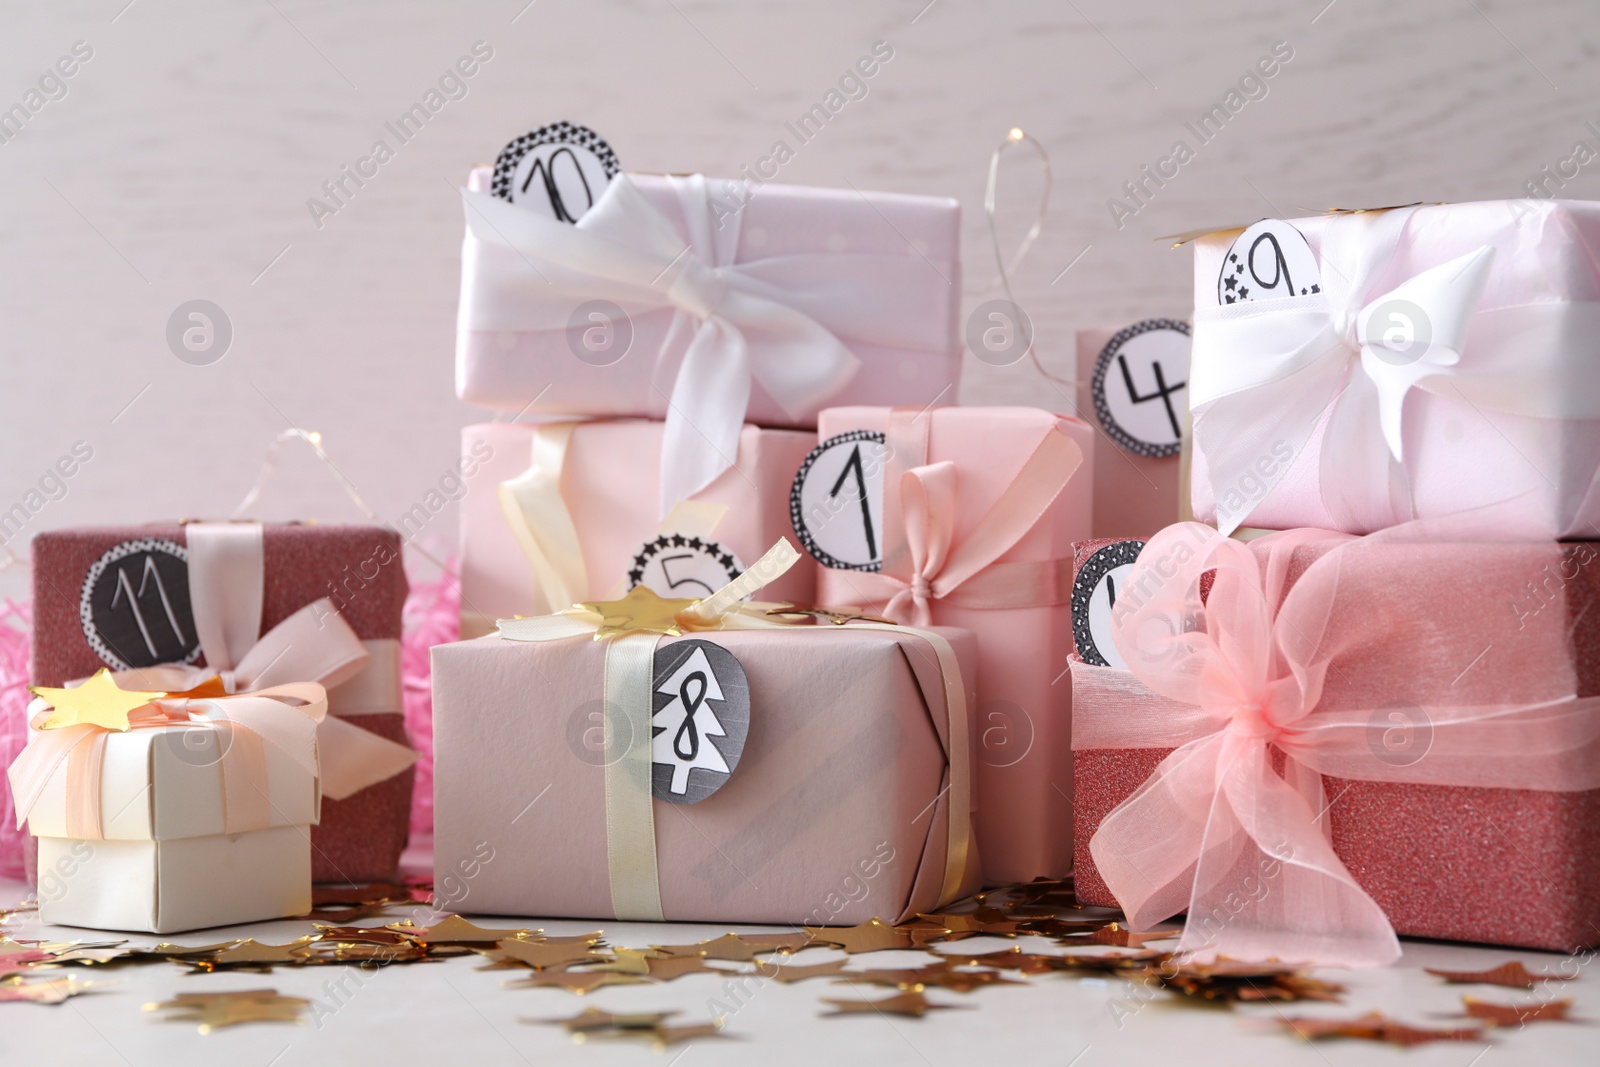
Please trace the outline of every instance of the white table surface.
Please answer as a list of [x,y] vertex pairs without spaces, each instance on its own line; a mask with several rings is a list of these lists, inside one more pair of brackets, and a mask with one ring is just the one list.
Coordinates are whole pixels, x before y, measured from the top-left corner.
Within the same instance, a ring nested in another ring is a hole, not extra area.
[[[362,972],[353,967],[322,966],[192,976],[177,964],[126,965],[102,970],[75,967],[71,973],[106,985],[59,1005],[0,1004],[0,1062],[64,1067],[69,1064],[259,1067],[305,1064],[678,1064],[923,1064],[935,1067],[998,1062],[1080,1067],[1108,1064],[1345,1064],[1404,1061],[1408,1066],[1595,1063],[1600,986],[1588,957],[1408,940],[1400,965],[1366,972],[1317,969],[1316,976],[1348,986],[1344,1003],[1258,1004],[1228,1010],[1192,1005],[1118,979],[1049,975],[965,995],[932,988],[928,999],[962,1007],[917,1019],[874,1015],[822,1018],[820,997],[880,999],[894,991],[815,980],[791,984],[755,980],[741,997],[716,976],[690,975],[666,984],[605,987],[581,997],[560,989],[502,989],[516,971],[485,970],[476,956]],[[1502,1003],[1538,1003],[1542,997],[1572,998],[1574,1022],[1541,1023],[1495,1032],[1490,1042],[1442,1042],[1405,1050],[1356,1040],[1307,1044],[1280,1032],[1273,1022],[1280,1014],[1346,1017],[1377,1009],[1412,1025],[1448,1027],[1464,993]],[[702,1022],[714,1014],[713,999],[734,1007],[721,1038],[677,1046],[657,1055],[636,1041],[575,1044],[561,1028],[524,1021],[570,1016],[591,1005],[614,1011],[682,1010],[675,1023]],[[318,1001],[304,1024],[249,1024],[201,1036],[194,1025],[159,1021],[140,1006],[184,992],[269,988]],[[611,945],[678,944],[722,935],[729,927],[687,924],[588,923],[526,920],[556,935],[602,928]],[[1476,970],[1519,958],[1534,972],[1578,973],[1577,980],[1545,983],[1534,993],[1488,986],[1453,986],[1423,972],[1424,967]],[[163,937],[135,936],[136,944],[163,940],[196,945],[245,936],[279,944],[308,931],[306,923],[276,922]],[[22,914],[7,927],[11,937],[96,940],[113,935],[42,925]],[[1049,950],[1048,940],[981,938],[960,942],[960,951],[983,952],[1019,943],[1027,950]],[[854,968],[918,966],[921,953],[882,952],[856,958]],[[0,881],[0,905],[23,899],[25,886]],[[428,908],[396,908],[394,917],[430,921]],[[809,948],[803,962],[821,962],[837,954]],[[498,917],[481,921],[496,928],[523,924]]]

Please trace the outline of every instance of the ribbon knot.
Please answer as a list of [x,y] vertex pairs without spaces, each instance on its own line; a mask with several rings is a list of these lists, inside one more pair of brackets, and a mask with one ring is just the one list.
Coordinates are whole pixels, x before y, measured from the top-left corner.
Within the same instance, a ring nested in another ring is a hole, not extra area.
[[714,317],[729,291],[729,285],[717,268],[708,266],[691,251],[686,249],[679,268],[666,289],[667,297],[675,307],[703,321]]

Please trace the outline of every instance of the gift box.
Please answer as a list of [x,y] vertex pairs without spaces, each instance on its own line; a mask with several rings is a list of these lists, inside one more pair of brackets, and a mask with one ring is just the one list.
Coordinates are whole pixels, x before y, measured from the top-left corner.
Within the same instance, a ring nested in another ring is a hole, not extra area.
[[[704,596],[734,578],[779,538],[794,536],[788,508],[789,479],[817,438],[808,432],[742,427],[735,466],[661,519],[654,512],[664,425],[640,419],[556,424],[488,423],[465,427],[462,439],[464,495],[461,507],[461,636],[474,637],[493,631],[494,619],[548,613],[578,601],[617,596],[642,580],[666,596]],[[814,600],[814,566],[795,566],[766,589],[766,596],[804,604]]]
[[135,688],[177,690],[210,675],[231,676],[236,692],[282,682],[324,681],[329,685],[331,712],[318,730],[325,764],[321,821],[312,831],[311,867],[316,881],[363,881],[393,877],[407,839],[414,759],[404,731],[400,683],[401,614],[407,590],[399,534],[376,526],[231,523],[187,523],[57,530],[36,535],[32,548],[34,619],[30,670],[33,684],[60,687],[104,668],[140,674]]
[[1591,488],[1600,465],[1600,364],[1594,340],[1600,327],[1600,268],[1591,252],[1600,242],[1600,204],[1566,201],[1505,201],[1414,207],[1265,222],[1200,238],[1195,244],[1195,310],[1191,400],[1194,414],[1193,513],[1228,532],[1239,526],[1276,529],[1311,527],[1368,533],[1412,518],[1438,518],[1515,498],[1522,506],[1505,517],[1534,536],[1593,536],[1600,498]]
[[[638,605],[659,600],[645,588],[596,610],[501,622],[501,633],[433,649],[437,880],[462,884],[464,906],[475,912],[565,917],[852,925],[877,916],[893,922],[935,909],[977,888],[977,858],[970,836],[971,634],[952,630],[923,631],[874,623],[784,625],[773,622],[764,605],[741,606],[746,588],[720,598],[721,610],[689,619],[711,601],[672,600],[664,614]],[[641,613],[664,621],[652,631],[633,630]],[[663,636],[676,610],[682,637]]]
[[808,551],[824,565],[818,575],[817,600],[827,605],[854,605],[902,623],[969,628],[980,637],[977,684],[980,745],[976,753],[977,836],[989,885],[1066,875],[1072,861],[1070,714],[1063,674],[1071,647],[1071,546],[1091,529],[1093,431],[1086,423],[1033,408],[946,407],[929,409],[831,408],[819,418],[819,445],[796,476],[791,496],[795,527]]
[[[38,892],[40,919],[51,924],[165,933],[305,914],[311,907],[311,828],[317,822],[320,799],[315,717],[324,714],[327,702],[320,685],[289,686],[298,692],[208,699],[161,699],[162,693],[141,693],[131,699],[132,726],[105,726],[91,716],[52,726],[63,700],[44,690],[29,711],[36,714],[28,745],[8,771],[19,811],[38,840]],[[84,685],[115,689],[117,684],[101,674]]]
[[1095,329],[1077,331],[1077,367],[1081,412],[1092,412],[1099,431],[1093,469],[1093,537],[1146,537],[1180,519],[1180,451],[1188,416],[1187,389],[1190,337],[1189,325],[1176,319],[1146,319],[1119,330]]
[[667,421],[662,513],[728,469],[743,423],[810,430],[821,407],[831,403],[930,403],[953,396],[960,363],[959,203],[952,199],[714,180],[699,176],[620,174],[576,225],[561,223],[488,195],[490,168],[479,167],[469,182],[457,351],[457,395],[473,404],[520,413],[654,418]]
[[1359,539],[1314,530],[1269,535],[1244,546],[1194,523],[1167,529],[1145,546],[1119,588],[1112,626],[1124,668],[1073,663],[1077,896],[1082,903],[1125,907],[1138,927],[1187,910],[1184,951],[1361,965],[1389,962],[1399,953],[1394,933],[1570,952],[1596,943],[1600,929],[1600,844],[1591,830],[1600,812],[1600,616],[1597,545],[1461,540],[1415,523]]

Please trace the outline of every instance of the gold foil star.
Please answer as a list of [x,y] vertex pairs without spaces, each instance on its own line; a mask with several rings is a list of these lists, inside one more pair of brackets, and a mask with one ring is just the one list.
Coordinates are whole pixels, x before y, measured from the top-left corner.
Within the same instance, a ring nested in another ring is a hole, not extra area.
[[699,601],[691,598],[662,598],[646,585],[635,585],[621,600],[581,603],[577,606],[601,617],[601,624],[595,635],[595,640],[635,633],[641,633],[676,636],[683,632],[675,617]]
[[106,668],[102,668],[77,688],[29,687],[29,691],[51,703],[52,713],[40,728],[54,729],[77,724],[92,724],[107,730],[123,732],[130,730],[129,713],[168,695],[163,692],[130,691],[119,688]]
[[166,1021],[198,1023],[199,1032],[205,1034],[224,1027],[251,1022],[299,1022],[302,1012],[312,1003],[305,998],[282,996],[270,988],[247,991],[179,994],[169,1001],[146,1003],[143,1010],[164,1012]]

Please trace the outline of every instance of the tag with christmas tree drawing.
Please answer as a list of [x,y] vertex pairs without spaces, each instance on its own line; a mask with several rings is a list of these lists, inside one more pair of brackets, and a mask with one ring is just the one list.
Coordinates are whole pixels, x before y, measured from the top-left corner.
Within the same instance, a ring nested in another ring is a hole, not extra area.
[[654,666],[652,734],[652,793],[657,799],[689,805],[705,799],[722,786],[737,767],[749,731],[750,695],[745,673],[735,657],[721,645],[692,638],[661,645],[655,653]]

